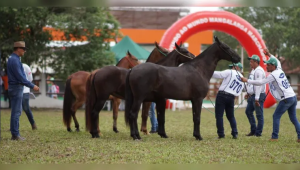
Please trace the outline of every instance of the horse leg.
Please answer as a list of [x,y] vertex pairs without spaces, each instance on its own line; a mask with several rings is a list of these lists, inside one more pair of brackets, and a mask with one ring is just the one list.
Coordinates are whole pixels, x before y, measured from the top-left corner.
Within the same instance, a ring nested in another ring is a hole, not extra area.
[[100,111],[103,107],[106,101],[107,100],[100,100],[98,99],[95,104],[91,113],[91,128],[90,133],[92,136],[92,138],[100,138],[100,134],[99,121],[99,113]]
[[201,110],[202,106],[203,98],[199,98],[201,99],[194,99],[190,100],[192,101],[193,119],[194,125],[194,130],[193,135],[196,139],[197,140],[202,140],[203,138],[201,137],[200,130],[200,124]]
[[166,136],[165,127],[165,111],[166,101],[164,98],[159,100],[156,103],[156,107],[158,123],[158,134],[163,138],[168,138],[167,134]]
[[142,117],[141,132],[142,132],[146,135],[148,135],[149,134],[147,130],[147,120],[149,115],[149,111],[151,104],[151,102],[143,102],[142,113],[141,117]]
[[120,132],[117,130],[117,124],[118,114],[119,106],[121,102],[121,99],[114,97],[113,98],[113,131],[116,133]]
[[73,111],[72,115],[75,125],[76,131],[79,132],[80,131],[79,126],[79,124],[76,117],[76,112],[81,106],[82,108],[82,106],[84,102],[83,100],[78,101],[76,100],[72,107],[72,111]]
[[143,100],[139,101],[134,100],[133,103],[132,108],[130,112],[129,119],[130,128],[131,132],[131,137],[135,140],[140,140],[141,138],[139,134],[137,123],[138,113],[139,112],[142,101]]

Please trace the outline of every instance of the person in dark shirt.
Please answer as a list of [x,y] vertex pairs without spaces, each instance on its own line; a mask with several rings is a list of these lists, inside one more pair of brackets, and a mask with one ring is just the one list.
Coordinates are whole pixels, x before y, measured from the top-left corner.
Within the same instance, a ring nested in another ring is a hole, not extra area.
[[7,63],[8,84],[9,84],[8,88],[8,92],[11,102],[11,112],[10,129],[12,136],[11,140],[25,140],[24,138],[20,136],[19,129],[19,118],[21,114],[22,110],[23,87],[24,86],[25,86],[36,91],[39,91],[39,87],[27,80],[25,74],[24,69],[20,60],[26,51],[25,42],[23,41],[19,41],[14,43],[14,51],[10,56]]

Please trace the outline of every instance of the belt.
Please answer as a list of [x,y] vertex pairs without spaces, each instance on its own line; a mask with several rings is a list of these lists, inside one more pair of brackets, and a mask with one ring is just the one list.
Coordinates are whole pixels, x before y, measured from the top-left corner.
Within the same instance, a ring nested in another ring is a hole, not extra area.
[[228,95],[234,97],[236,97],[232,94],[224,91],[222,91],[217,92],[223,94]]

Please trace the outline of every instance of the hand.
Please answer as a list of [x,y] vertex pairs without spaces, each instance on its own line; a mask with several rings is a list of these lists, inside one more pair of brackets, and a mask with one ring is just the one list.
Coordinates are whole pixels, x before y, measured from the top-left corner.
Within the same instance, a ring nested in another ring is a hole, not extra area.
[[270,56],[270,54],[268,50],[269,49],[264,49],[263,51],[265,55]]
[[247,82],[249,80],[247,78],[243,77],[241,78],[242,82]]
[[258,100],[255,100],[255,104],[258,108],[260,105]]
[[247,93],[244,97],[244,99],[248,99],[249,97],[249,95]]
[[34,86],[33,90],[35,91],[39,91],[39,87],[35,85]]

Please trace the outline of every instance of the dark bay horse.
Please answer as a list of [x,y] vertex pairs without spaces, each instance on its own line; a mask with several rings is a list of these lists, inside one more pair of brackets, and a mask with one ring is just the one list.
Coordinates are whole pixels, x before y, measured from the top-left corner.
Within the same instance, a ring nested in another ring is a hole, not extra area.
[[[97,128],[99,125],[99,113],[103,106],[109,95],[113,95],[120,98],[125,98],[125,84],[126,76],[129,70],[115,67],[111,66],[108,66],[99,70],[95,74],[90,76],[87,86],[86,114],[87,123],[86,121],[87,128],[90,132],[93,138],[98,138],[100,133]],[[180,47],[176,43],[176,49],[171,52],[165,57],[156,63],[161,64],[168,66],[177,66],[180,64],[190,60],[194,58],[194,55],[190,53],[185,49]],[[143,106],[143,108],[147,108],[142,110],[142,117],[143,125],[147,126],[146,125],[150,103],[148,107],[149,108]],[[150,63],[150,59],[146,60]],[[151,53],[150,57],[151,59]]]
[[154,64],[148,63],[134,67],[127,75],[126,82],[126,94],[125,117],[126,125],[130,124],[131,137],[135,140],[141,138],[137,129],[137,119],[140,106],[143,101],[152,101],[156,102],[156,107],[158,118],[158,133],[162,138],[167,138],[164,125],[165,123],[165,112],[166,98],[180,100],[191,100],[192,104],[194,128],[193,136],[198,140],[202,140],[200,133],[200,115],[203,101],[209,89],[209,82],[211,78],[219,60],[224,59],[235,63],[240,61],[240,56],[233,50],[225,44],[219,41],[217,37],[215,37],[215,43],[195,58],[179,67],[167,67]]
[[[86,84],[87,80],[91,73],[89,72],[81,71],[77,71],[79,72],[74,73],[67,78],[66,82],[64,95],[63,110],[63,121],[69,132],[71,132],[71,120],[72,116],[75,124],[76,131],[79,131],[79,124],[76,117],[76,111],[80,108],[81,108],[86,99]],[[126,56],[120,60],[116,66],[124,68],[129,69],[139,64],[138,60],[135,56],[131,55],[129,51],[128,50],[127,56]],[[109,98],[114,102],[112,103],[117,103],[119,104],[114,104],[113,111],[117,110],[119,106],[120,100],[116,98]]]

